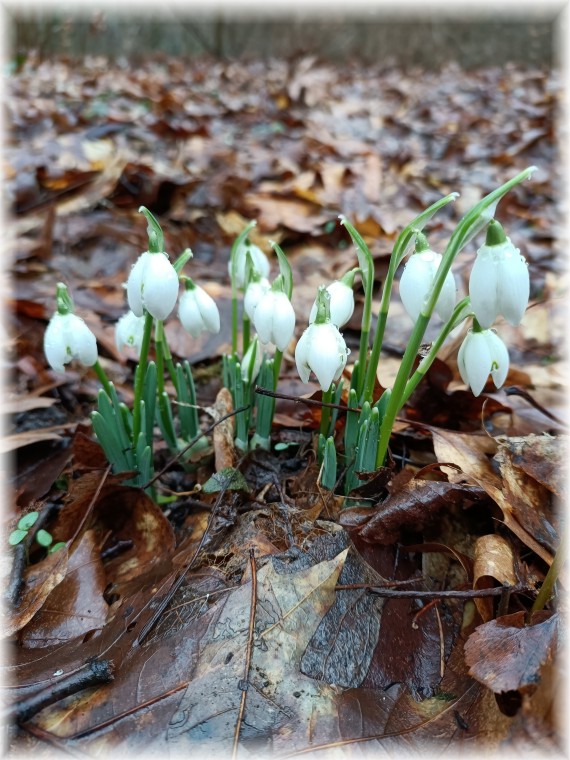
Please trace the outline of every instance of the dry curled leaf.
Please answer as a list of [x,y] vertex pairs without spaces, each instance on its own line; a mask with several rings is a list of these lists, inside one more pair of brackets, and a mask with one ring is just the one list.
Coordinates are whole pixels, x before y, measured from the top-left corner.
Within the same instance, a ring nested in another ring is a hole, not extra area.
[[[514,565],[514,555],[512,545],[502,536],[491,534],[477,538],[475,545],[474,572],[474,589],[490,588],[494,585],[493,580],[504,586],[514,586],[517,582]],[[489,598],[475,598],[475,604],[483,620],[487,621],[493,619],[493,601]]]

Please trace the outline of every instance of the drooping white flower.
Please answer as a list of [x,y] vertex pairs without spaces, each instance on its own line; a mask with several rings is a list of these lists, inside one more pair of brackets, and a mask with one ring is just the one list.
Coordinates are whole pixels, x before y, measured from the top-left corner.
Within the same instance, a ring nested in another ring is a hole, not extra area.
[[267,293],[270,288],[270,282],[264,277],[259,280],[251,282],[247,288],[244,297],[244,309],[251,322],[253,321],[255,309],[263,296]]
[[[268,278],[270,273],[270,263],[268,258],[262,250],[248,240],[247,240],[239,246],[235,253],[235,269],[236,287],[243,290],[246,285],[246,268],[247,252],[251,257],[254,270],[263,278]],[[232,264],[231,259],[228,265],[228,270],[230,278],[232,277]]]
[[145,309],[157,320],[165,320],[174,308],[178,295],[179,286],[177,273],[165,253],[154,253],[146,252],[141,254],[131,270],[127,283],[127,294],[129,307],[137,317],[142,317]]
[[[330,295],[330,318],[333,324],[339,328],[346,324],[350,319],[354,311],[355,306],[353,289],[342,280],[336,280],[325,288]],[[315,300],[310,313],[309,322],[311,324],[315,321],[317,313],[317,301]]]
[[496,387],[500,388],[504,383],[508,373],[509,365],[509,357],[507,347],[494,331],[486,329],[478,331],[470,330],[467,334],[458,352],[458,368],[463,381],[469,386],[476,397],[481,394],[490,373]]
[[313,371],[323,391],[328,391],[332,383],[340,378],[347,362],[348,350],[345,342],[337,327],[332,322],[328,321],[323,323],[315,322],[306,329],[297,343],[295,358],[298,372],[303,382],[308,382],[311,370]]
[[145,318],[136,316],[131,310],[120,318],[115,327],[115,340],[117,348],[120,352],[126,347],[132,347],[136,352],[137,356],[140,355],[141,346],[143,338]]
[[55,313],[51,319],[44,335],[44,350],[48,363],[55,371],[63,373],[65,370],[64,365],[68,363],[73,359],[78,359],[84,366],[93,366],[98,360],[97,344],[95,336],[80,317],[72,313]]
[[[412,320],[416,321],[425,305],[431,287],[442,259],[442,256],[427,247],[427,240],[421,232],[417,234],[416,251],[409,259],[400,280],[399,290],[401,299],[406,310]],[[456,294],[456,286],[453,274],[449,271],[445,279],[434,310],[445,323],[450,318],[455,306]]]
[[204,330],[216,335],[220,330],[220,316],[218,308],[213,298],[201,287],[193,283],[190,278],[184,278],[185,284],[185,290],[180,299],[178,313],[181,323],[186,331],[196,339]]
[[284,292],[271,289],[259,300],[254,312],[254,325],[262,343],[274,343],[279,351],[284,351],[293,336],[295,324],[295,313],[290,301]]
[[486,242],[480,247],[470,276],[469,291],[472,309],[481,327],[488,328],[493,324],[498,315],[502,315],[511,325],[519,325],[528,304],[530,287],[528,266],[524,258],[506,235],[498,222],[492,220],[489,225]]

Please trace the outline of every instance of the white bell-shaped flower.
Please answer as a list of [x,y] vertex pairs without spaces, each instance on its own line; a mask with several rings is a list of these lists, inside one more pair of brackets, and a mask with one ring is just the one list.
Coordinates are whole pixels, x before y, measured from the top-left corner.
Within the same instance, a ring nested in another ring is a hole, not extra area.
[[339,379],[347,363],[348,350],[344,339],[336,326],[331,322],[320,323],[315,322],[306,329],[297,343],[295,354],[295,359],[299,376],[303,382],[308,382],[311,370],[315,374],[323,392],[328,391],[332,383]]
[[216,335],[220,330],[220,316],[218,308],[214,300],[204,289],[197,285],[189,278],[184,277],[185,290],[180,299],[178,313],[181,323],[186,331],[196,339],[204,330]]
[[250,321],[253,321],[255,309],[262,298],[270,289],[270,284],[267,278],[263,277],[257,281],[251,281],[246,290],[244,297],[244,309]]
[[[337,280],[327,286],[326,290],[330,295],[330,316],[331,322],[339,328],[346,324],[350,319],[354,311],[355,305],[353,288],[342,280]],[[311,324],[315,321],[317,313],[317,301],[315,300],[310,313],[309,322]]]
[[521,321],[528,304],[530,287],[528,266],[524,258],[506,235],[498,222],[492,220],[489,225],[485,244],[479,250],[470,276],[469,291],[472,309],[481,327],[488,328],[493,324],[498,315],[502,315],[511,325],[518,325]]
[[[235,283],[237,288],[243,290],[246,285],[246,268],[247,252],[251,257],[254,270],[263,278],[268,278],[270,273],[270,263],[268,258],[262,250],[247,239],[245,242],[241,244],[235,253],[235,275],[236,281]],[[231,259],[228,265],[228,269],[230,280],[232,276],[232,264]]]
[[509,357],[507,347],[494,331],[487,329],[483,330],[469,330],[458,352],[458,368],[463,381],[469,386],[476,397],[481,394],[490,373],[496,387],[500,388],[504,383],[509,369]]
[[[430,290],[442,259],[441,255],[429,249],[426,238],[422,233],[418,233],[416,240],[416,251],[409,259],[405,267],[400,280],[399,290],[401,299],[406,310],[414,323],[416,321],[425,305]],[[450,270],[446,276],[435,307],[436,314],[445,322],[451,317],[456,302],[456,286],[454,277]]]
[[120,318],[115,327],[115,340],[117,348],[120,352],[126,347],[133,348],[139,357],[143,338],[145,319],[144,317],[137,317],[131,310]]
[[262,343],[274,343],[279,351],[284,351],[293,336],[295,325],[295,314],[291,302],[284,292],[271,289],[262,297],[255,308],[253,323]]
[[95,336],[80,317],[72,313],[55,313],[49,323],[44,336],[44,350],[47,361],[54,371],[63,373],[65,370],[64,365],[76,358],[85,366],[93,366],[98,360],[97,344]]
[[131,270],[127,283],[127,294],[129,307],[137,317],[142,317],[145,309],[157,320],[165,320],[174,308],[178,297],[179,283],[176,271],[165,253],[154,253],[146,252],[141,254]]

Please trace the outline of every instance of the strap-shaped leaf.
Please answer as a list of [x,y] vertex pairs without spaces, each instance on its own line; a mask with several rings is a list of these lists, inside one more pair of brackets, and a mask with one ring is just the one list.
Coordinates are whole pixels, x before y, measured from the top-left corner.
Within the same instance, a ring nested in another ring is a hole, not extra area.
[[337,476],[337,453],[333,438],[329,437],[326,441],[324,450],[323,467],[321,479],[321,485],[331,491],[333,491],[336,484]]
[[358,260],[362,278],[366,290],[370,287],[373,281],[374,273],[374,265],[372,255],[366,243],[360,234],[344,215],[340,215],[341,224],[346,228],[357,250]]
[[178,391],[178,405],[177,410],[180,423],[180,430],[181,436],[184,440],[188,441],[195,437],[199,431],[199,424],[198,411],[196,407],[196,399],[195,388],[191,369],[189,364],[186,360],[182,365],[178,363],[176,367]]

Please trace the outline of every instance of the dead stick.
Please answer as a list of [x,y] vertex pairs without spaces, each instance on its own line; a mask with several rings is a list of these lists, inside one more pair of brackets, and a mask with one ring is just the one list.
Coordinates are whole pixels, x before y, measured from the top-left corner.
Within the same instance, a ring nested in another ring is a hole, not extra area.
[[[364,589],[376,595],[389,598],[409,598],[428,599],[451,598],[474,598],[500,596],[507,587],[503,586],[489,589],[476,589],[461,591],[457,590],[439,591],[405,590],[399,590],[391,588],[385,588],[369,584],[346,584],[335,586],[335,590]],[[519,586],[508,587],[511,593],[525,592],[531,592],[532,589]]]
[[296,396],[275,392],[256,385],[255,388],[255,393],[280,399],[293,401],[296,403],[302,403],[309,406],[316,406],[320,408],[326,407],[345,412],[351,411],[358,412],[362,411],[360,407],[349,408],[345,405],[340,405],[332,403],[324,402],[312,399],[308,399]]
[[48,706],[64,698],[91,686],[109,683],[114,679],[111,661],[92,659],[81,669],[62,678],[7,709],[2,717],[24,723],[28,721],[38,712]]
[[252,655],[257,594],[257,573],[254,553],[254,549],[250,548],[249,552],[252,581],[250,612],[249,628],[244,671],[244,676],[240,687],[242,690],[239,712],[234,735],[232,754],[232,760],[236,759],[242,720],[244,715],[247,692],[249,684],[248,681]]

